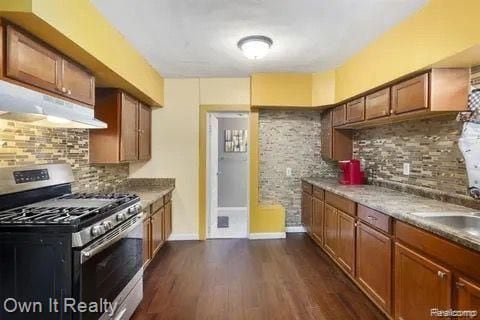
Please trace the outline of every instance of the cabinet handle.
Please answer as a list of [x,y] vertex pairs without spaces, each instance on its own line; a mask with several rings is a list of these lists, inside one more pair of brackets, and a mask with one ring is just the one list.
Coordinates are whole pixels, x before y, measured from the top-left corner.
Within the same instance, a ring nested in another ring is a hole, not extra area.
[[367,216],[368,219],[374,221],[378,220],[376,219],[378,218],[368,215],[370,216]]
[[457,281],[456,283],[456,287],[458,288],[462,288],[466,285],[464,283]]
[[446,275],[446,273],[441,271],[438,271],[437,274],[439,278],[444,279]]
[[61,90],[64,94],[65,93],[67,92],[67,89],[64,87],[62,87]]
[[68,96],[69,94],[70,96],[72,92],[69,88],[67,91]]

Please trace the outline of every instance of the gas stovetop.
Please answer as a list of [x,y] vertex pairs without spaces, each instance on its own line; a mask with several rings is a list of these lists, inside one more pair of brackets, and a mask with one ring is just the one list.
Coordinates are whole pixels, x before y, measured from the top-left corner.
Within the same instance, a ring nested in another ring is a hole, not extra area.
[[72,225],[81,223],[92,220],[92,223],[97,220],[96,217],[103,217],[121,210],[121,208],[139,201],[138,196],[130,194],[114,193],[105,194],[97,193],[73,193],[23,206],[0,212],[0,224],[20,224],[39,225],[43,224],[54,225]]

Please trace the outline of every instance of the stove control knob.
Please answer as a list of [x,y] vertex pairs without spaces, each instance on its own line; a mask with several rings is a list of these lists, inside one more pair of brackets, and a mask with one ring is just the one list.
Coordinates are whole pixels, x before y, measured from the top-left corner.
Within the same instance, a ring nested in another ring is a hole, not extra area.
[[142,207],[140,204],[137,204],[133,207],[135,207],[135,213],[141,213],[143,208]]
[[124,213],[118,213],[116,216],[116,220],[119,222],[124,221],[126,218],[126,214]]
[[133,205],[132,207],[128,208],[127,213],[131,215],[136,213],[136,209]]
[[105,233],[105,228],[101,225],[96,225],[91,228],[91,235],[94,236],[99,236]]
[[101,226],[103,226],[105,230],[109,230],[112,229],[113,225],[113,223],[109,220],[102,222]]

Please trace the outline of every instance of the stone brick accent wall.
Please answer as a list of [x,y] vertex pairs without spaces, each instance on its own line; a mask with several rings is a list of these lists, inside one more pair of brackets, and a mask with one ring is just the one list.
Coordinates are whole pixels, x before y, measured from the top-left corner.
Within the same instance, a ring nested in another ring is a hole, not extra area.
[[0,120],[0,167],[52,163],[68,163],[72,166],[75,178],[73,186],[74,191],[84,192],[101,191],[112,191],[118,186],[125,182],[129,174],[129,164],[109,165],[90,165],[88,160],[89,138],[88,129],[66,129],[38,127],[19,122],[4,120]]
[[[261,110],[259,116],[259,139],[260,161],[260,203],[265,204],[282,204],[286,210],[286,226],[300,226],[301,197],[301,178],[306,176],[319,175],[337,175],[336,164],[323,161],[320,154],[320,113],[316,111],[295,111]],[[292,177],[286,177],[286,167],[292,168]]]

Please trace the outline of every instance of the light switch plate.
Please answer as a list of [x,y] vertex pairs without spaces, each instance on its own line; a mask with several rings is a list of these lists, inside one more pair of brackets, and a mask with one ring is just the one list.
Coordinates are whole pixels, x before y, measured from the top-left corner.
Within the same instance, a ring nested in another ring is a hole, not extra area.
[[292,168],[288,167],[286,169],[286,175],[287,177],[291,177],[292,175]]

